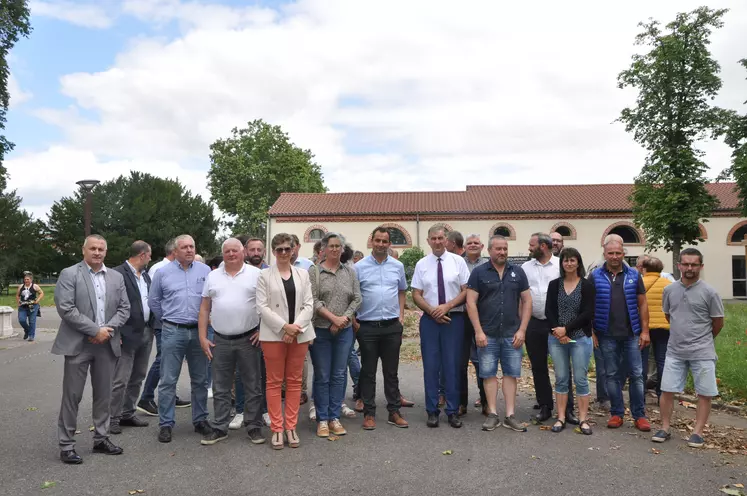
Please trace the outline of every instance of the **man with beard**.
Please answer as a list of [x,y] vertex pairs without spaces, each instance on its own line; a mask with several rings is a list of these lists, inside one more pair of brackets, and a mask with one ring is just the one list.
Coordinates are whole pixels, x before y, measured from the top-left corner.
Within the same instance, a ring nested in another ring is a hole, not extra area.
[[556,232],[552,232],[550,236],[552,240],[552,254],[558,258],[560,253],[564,247],[564,241],[563,237],[560,233]]

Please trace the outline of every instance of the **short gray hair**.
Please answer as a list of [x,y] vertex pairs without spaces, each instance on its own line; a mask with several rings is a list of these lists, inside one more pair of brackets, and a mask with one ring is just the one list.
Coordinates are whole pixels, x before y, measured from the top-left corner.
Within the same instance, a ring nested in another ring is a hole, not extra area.
[[467,242],[471,239],[476,239],[481,242],[481,238],[480,234],[472,233],[474,234],[470,234],[465,238],[465,242]]
[[192,243],[194,243],[194,239],[191,235],[187,234],[184,234],[177,236],[174,241],[176,249],[177,248],[178,248],[180,242],[188,239],[192,241]]
[[107,243],[104,237],[100,235],[96,234],[92,234],[85,238],[83,246],[85,248],[87,245],[89,240],[93,239],[94,240],[103,241],[105,245],[106,248],[107,244]]
[[614,243],[618,243],[621,247],[625,247],[624,246],[623,238],[619,235],[615,234],[608,234],[604,239],[603,243],[603,247],[606,248],[608,244]]
[[344,236],[338,233],[332,232],[327,232],[321,240],[321,247],[322,249],[326,248],[330,239],[335,238],[339,239],[342,247],[345,248],[345,240]]
[[447,234],[448,230],[446,226],[442,223],[436,223],[429,228],[427,233],[429,238],[433,233],[440,231],[444,233],[445,234]]
[[545,244],[551,251],[552,247],[552,239],[550,235],[546,233],[539,232],[531,234],[531,237],[537,237],[538,241],[538,244]]
[[130,248],[130,257],[136,257],[144,253],[151,252],[151,248],[149,244],[142,240],[138,240],[133,243]]
[[168,255],[172,253],[176,248],[176,241],[173,237],[167,241],[167,242],[165,246],[165,251],[166,255]]
[[235,243],[240,247],[243,249],[243,246],[240,240],[236,238],[232,237],[230,237],[225,240],[222,244],[221,248],[221,252],[224,252],[223,251],[228,244]]
[[506,236],[498,235],[493,235],[489,238],[489,242],[488,246],[489,248],[492,247],[492,241],[495,240],[502,240],[508,242],[508,238],[504,237]]

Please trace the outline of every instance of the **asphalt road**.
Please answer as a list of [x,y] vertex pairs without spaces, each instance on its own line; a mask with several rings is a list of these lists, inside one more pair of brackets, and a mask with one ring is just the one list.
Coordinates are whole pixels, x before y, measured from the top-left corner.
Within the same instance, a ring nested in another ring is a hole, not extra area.
[[[173,443],[158,444],[156,421],[148,428],[128,429],[113,439],[125,449],[124,455],[113,457],[91,453],[90,387],[86,391],[80,410],[78,452],[86,462],[79,466],[64,466],[58,459],[56,426],[60,397],[62,359],[49,353],[54,331],[40,331],[33,345],[14,338],[0,342],[0,423],[3,427],[0,454],[0,495],[127,495],[129,490],[144,489],[146,495],[233,495],[254,494],[293,495],[345,494],[416,495],[510,494],[537,495],[715,495],[723,484],[747,483],[747,465],[744,458],[689,449],[681,439],[658,446],[629,426],[613,431],[598,425],[590,438],[573,432],[571,428],[557,435],[532,425],[524,435],[501,428],[489,433],[480,430],[483,417],[472,409],[462,429],[452,429],[443,421],[439,429],[427,429],[423,407],[422,372],[419,364],[402,364],[401,373],[402,392],[418,404],[404,413],[410,422],[409,430],[387,425],[381,398],[376,431],[362,431],[359,419],[342,421],[350,433],[334,442],[314,437],[314,425],[306,419],[307,407],[302,407],[303,420],[299,425],[302,448],[273,451],[268,445],[251,445],[244,431],[231,431],[229,439],[210,447],[200,446],[198,435],[192,431],[189,409],[178,409]],[[528,421],[533,401],[527,392],[520,393],[518,417]],[[189,390],[186,369],[180,381],[180,389]],[[53,310],[49,308],[43,327],[50,325]],[[42,489],[44,481],[55,482],[53,487]],[[453,455],[441,454],[450,449]]]

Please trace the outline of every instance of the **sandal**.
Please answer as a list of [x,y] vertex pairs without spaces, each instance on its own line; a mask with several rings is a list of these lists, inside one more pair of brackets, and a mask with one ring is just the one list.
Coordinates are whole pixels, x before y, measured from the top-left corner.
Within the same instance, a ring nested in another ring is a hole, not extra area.
[[564,420],[557,419],[555,424],[552,426],[551,431],[555,433],[558,433],[562,431],[566,426],[566,421]]
[[291,448],[298,448],[300,445],[300,440],[295,430],[286,430],[286,435],[288,442],[288,443]]
[[580,424],[579,428],[582,434],[587,435],[591,435],[592,433],[592,429],[590,425],[588,420],[585,419],[580,422]]
[[282,432],[273,432],[272,435],[271,441],[271,445],[272,449],[277,450],[282,450],[284,447],[283,436]]

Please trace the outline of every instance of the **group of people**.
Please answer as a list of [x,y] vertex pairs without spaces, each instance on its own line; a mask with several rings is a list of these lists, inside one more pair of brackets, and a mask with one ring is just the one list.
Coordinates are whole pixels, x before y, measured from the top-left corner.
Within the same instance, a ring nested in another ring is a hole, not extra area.
[[[118,455],[123,451],[109,437],[127,427],[145,427],[149,423],[135,413],[139,411],[159,418],[158,441],[172,441],[176,407],[192,407],[192,424],[205,446],[227,439],[229,430],[245,426],[251,443],[264,444],[263,425],[270,425],[272,449],[300,446],[297,428],[299,409],[307,395],[308,355],[313,366],[312,411],[320,438],[347,434],[341,418],[354,416],[344,402],[349,367],[354,381],[356,409],[363,412],[362,429],[376,429],[376,375],[381,360],[389,424],[402,429],[409,426],[400,408],[412,405],[399,390],[398,368],[408,284],[403,264],[393,256],[389,230],[380,226],[371,233],[371,255],[354,252],[340,233],[327,233],[315,247],[314,261],[299,256],[299,238],[281,232],[270,240],[275,263],[267,266],[263,240],[229,238],[222,244],[222,255],[204,264],[197,259],[194,238],[183,234],[167,245],[167,257],[146,271],[151,259],[151,247],[144,241],[133,242],[128,260],[111,270],[104,265],[106,242],[100,235],[89,236],[83,244],[83,261],[60,272],[54,299],[62,321],[51,352],[65,356],[61,407],[57,430],[63,463],[83,463],[74,446],[78,408],[90,368],[93,391],[94,452]],[[695,248],[681,251],[682,280],[672,283],[661,274],[661,262],[648,256],[639,270],[624,263],[623,240],[611,234],[604,241],[604,261],[586,277],[580,252],[564,247],[561,235],[536,233],[528,240],[532,258],[520,266],[508,262],[508,240],[500,235],[489,238],[487,259],[479,235],[466,237],[439,224],[427,231],[431,253],[417,263],[411,283],[413,303],[423,312],[419,323],[428,427],[438,427],[442,407],[452,428],[459,428],[468,409],[468,364],[475,364],[486,432],[500,425],[522,433],[527,428],[515,416],[515,399],[525,343],[530,358],[537,399],[536,422],[550,420],[554,405],[558,413],[551,431],[560,433],[568,423],[578,424],[582,433],[590,435],[588,370],[593,352],[596,359],[598,401],[609,401],[609,428],[621,427],[624,413],[622,386],[629,379],[631,412],[640,431],[652,429],[645,416],[643,366],[653,341],[663,422],[653,441],[667,440],[674,392],[682,391],[688,369],[692,370],[700,400],[691,446],[700,446],[712,396],[717,396],[713,340],[723,325],[723,307],[715,289],[698,279],[703,257]],[[177,382],[186,359],[192,393],[189,401],[177,398]],[[497,411],[498,368],[500,363],[505,412],[502,423]],[[549,376],[548,353],[555,368],[555,400]],[[575,416],[571,382],[575,383],[579,417]],[[215,402],[213,420],[208,421],[208,396]],[[154,340],[157,358],[147,370]]]

